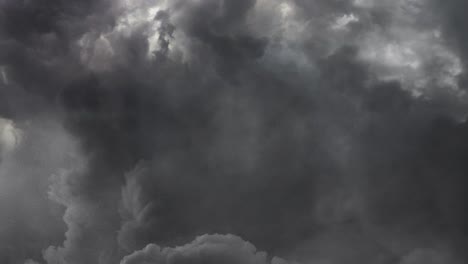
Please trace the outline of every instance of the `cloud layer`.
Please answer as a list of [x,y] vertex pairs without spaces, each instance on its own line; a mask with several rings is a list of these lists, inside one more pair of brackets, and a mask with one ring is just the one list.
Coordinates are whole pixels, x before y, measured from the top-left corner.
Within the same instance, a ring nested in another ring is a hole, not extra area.
[[312,0],[189,0],[82,1],[54,0],[43,3],[32,1],[0,0],[0,263],[92,264],[195,263],[233,263],[277,264],[290,263],[463,263],[466,259],[467,219],[466,209],[468,140],[466,78],[468,30],[462,1],[412,0]]

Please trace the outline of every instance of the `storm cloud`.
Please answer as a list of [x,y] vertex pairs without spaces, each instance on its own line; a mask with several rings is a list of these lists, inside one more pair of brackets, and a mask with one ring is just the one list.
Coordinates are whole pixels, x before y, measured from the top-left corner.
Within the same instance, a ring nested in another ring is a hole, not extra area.
[[247,263],[264,264],[308,263],[456,264],[466,262],[468,173],[467,102],[468,24],[463,13],[465,1],[409,0],[283,0],[138,0],[34,1],[0,0],[0,262],[8,264],[111,264]]

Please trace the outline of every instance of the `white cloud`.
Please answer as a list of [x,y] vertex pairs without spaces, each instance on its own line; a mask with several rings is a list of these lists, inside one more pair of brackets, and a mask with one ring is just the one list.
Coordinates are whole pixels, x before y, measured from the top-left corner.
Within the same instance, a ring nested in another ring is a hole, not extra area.
[[332,25],[331,28],[335,30],[341,30],[346,29],[346,27],[350,24],[354,22],[358,22],[359,20],[360,19],[353,14],[344,14],[336,19]]
[[[391,18],[385,28],[374,25],[355,40],[355,44],[360,47],[360,58],[370,64],[377,77],[383,80],[397,80],[402,82],[404,88],[410,91],[415,95],[428,95],[434,89],[442,89],[457,96],[463,96],[463,92],[459,89],[457,81],[458,77],[464,70],[461,62],[457,55],[447,47],[441,36],[436,21],[431,24],[419,21],[421,12],[425,12],[425,16],[432,16],[425,0],[402,0],[391,2],[385,1],[379,2],[389,14]],[[362,5],[370,5],[371,1],[355,1]]]
[[1,118],[0,119],[0,151],[2,152],[2,156],[11,151],[15,149],[21,142],[22,135],[22,131],[18,128],[17,128],[15,124],[12,120]]

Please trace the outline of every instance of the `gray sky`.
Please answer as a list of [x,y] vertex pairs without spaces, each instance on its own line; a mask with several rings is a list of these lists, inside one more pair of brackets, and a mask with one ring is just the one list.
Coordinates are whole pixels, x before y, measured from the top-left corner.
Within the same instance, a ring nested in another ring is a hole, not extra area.
[[468,33],[467,2],[463,0],[48,0],[0,0],[0,263],[11,264],[326,264],[454,264],[467,262],[468,218],[466,200],[468,196],[468,125],[466,118],[468,111]]

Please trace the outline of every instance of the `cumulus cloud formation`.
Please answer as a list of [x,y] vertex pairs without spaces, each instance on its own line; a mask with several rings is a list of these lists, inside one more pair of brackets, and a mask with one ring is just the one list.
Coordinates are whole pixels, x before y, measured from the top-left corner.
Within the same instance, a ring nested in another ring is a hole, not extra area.
[[188,244],[174,248],[162,248],[153,244],[148,245],[143,249],[135,252],[130,255],[123,258],[121,264],[161,263],[198,263],[232,263],[265,264],[269,263],[274,264],[287,264],[284,260],[277,258],[270,259],[264,252],[258,252],[254,245],[245,241],[238,237],[233,235],[204,235],[196,238],[193,242]]
[[467,262],[468,216],[467,212],[468,104],[467,96],[468,34],[465,0],[409,0],[136,0],[32,1],[0,0],[0,262],[8,264],[64,264],[239,263],[272,264],[301,263],[373,263],[377,264],[462,263]]

